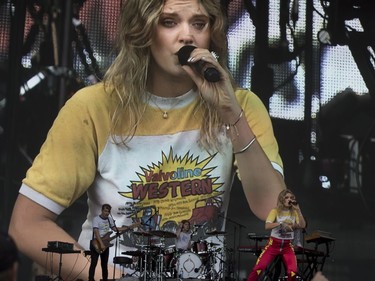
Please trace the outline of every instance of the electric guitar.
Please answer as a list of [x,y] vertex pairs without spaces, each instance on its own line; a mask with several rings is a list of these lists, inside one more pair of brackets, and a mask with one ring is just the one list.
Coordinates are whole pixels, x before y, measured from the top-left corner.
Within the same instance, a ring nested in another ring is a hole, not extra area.
[[102,248],[98,239],[96,238],[95,237],[92,241],[91,239],[91,243],[96,252],[99,254],[103,253],[107,248],[113,246],[110,242],[114,239],[118,237],[127,231],[140,225],[142,223],[138,222],[127,227],[126,230],[119,232],[112,236],[110,235],[114,232],[111,231],[102,236],[101,239],[104,245],[104,248]]

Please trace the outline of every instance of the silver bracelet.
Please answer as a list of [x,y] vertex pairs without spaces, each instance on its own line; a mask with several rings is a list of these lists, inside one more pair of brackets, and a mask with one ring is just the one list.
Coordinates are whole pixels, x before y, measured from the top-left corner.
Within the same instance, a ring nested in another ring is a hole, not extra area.
[[244,152],[255,142],[256,138],[256,136],[254,136],[246,146],[245,146],[240,150],[236,152],[233,152],[233,154],[239,154]]
[[228,130],[232,127],[236,128],[236,126],[239,121],[243,115],[244,113],[243,109],[241,109],[241,111],[235,122],[232,124],[224,124],[227,130]]

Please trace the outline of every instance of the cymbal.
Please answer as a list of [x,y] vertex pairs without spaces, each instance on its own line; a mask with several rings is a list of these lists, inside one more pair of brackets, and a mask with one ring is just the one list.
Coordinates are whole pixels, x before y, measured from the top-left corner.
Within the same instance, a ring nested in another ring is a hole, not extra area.
[[166,231],[158,230],[154,230],[156,231],[150,231],[151,234],[155,236],[167,238],[175,238],[177,237],[175,233]]
[[141,236],[152,236],[152,234],[148,233],[150,232],[138,231],[133,231],[133,234]]
[[122,254],[134,256],[141,256],[144,254],[140,251],[125,251],[127,252],[122,252]]
[[214,230],[216,231],[206,232],[206,235],[210,236],[217,235],[224,235],[227,233],[224,231],[220,231]]

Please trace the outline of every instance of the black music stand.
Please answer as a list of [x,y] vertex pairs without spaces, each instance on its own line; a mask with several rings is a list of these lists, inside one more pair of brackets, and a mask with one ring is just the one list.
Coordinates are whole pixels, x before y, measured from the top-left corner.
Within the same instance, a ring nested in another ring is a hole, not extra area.
[[42,251],[49,253],[58,253],[60,256],[59,265],[58,276],[54,279],[53,280],[57,279],[59,281],[63,281],[62,277],[61,277],[62,259],[62,255],[65,254],[70,254],[81,253],[81,251],[79,250],[70,250],[58,248],[42,248]]

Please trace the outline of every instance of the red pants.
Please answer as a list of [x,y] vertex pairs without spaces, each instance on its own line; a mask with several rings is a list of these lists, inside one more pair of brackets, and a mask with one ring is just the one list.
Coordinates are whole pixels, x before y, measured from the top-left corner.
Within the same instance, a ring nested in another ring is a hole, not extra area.
[[296,275],[297,269],[297,262],[296,258],[292,244],[292,240],[283,240],[272,237],[270,237],[264,249],[260,255],[254,267],[248,277],[247,281],[254,281],[258,280],[259,275],[261,274],[274,259],[278,255],[282,255],[282,260],[285,266],[288,277],[288,281],[294,280]]

